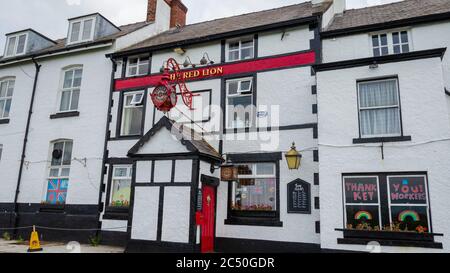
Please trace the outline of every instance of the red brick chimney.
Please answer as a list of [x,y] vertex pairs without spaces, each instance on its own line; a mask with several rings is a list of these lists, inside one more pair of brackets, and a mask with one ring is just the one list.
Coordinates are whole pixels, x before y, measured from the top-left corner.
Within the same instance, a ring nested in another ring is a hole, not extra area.
[[183,4],[181,0],[165,0],[171,8],[170,28],[177,27],[182,27],[186,25],[186,17],[188,10],[188,8]]
[[[171,9],[170,18],[170,28],[177,27],[177,26],[181,27],[186,25],[186,15],[188,10],[186,6],[183,4],[181,0],[164,0],[170,8]],[[154,22],[156,19],[157,4],[158,0],[148,0],[147,18],[146,21],[149,22]]]
[[148,0],[147,15],[146,23],[147,22],[154,22],[156,19],[156,14],[157,0]]

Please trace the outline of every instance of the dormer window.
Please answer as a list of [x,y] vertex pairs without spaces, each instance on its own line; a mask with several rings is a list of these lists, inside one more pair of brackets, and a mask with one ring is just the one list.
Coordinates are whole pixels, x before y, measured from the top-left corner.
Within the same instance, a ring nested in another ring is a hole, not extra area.
[[84,42],[91,41],[93,40],[94,34],[95,18],[93,17],[87,17],[89,18],[78,19],[80,20],[75,20],[70,22],[69,33],[69,44]]
[[9,57],[22,55],[25,54],[25,51],[27,39],[27,34],[25,33],[21,33],[23,34],[19,34],[12,36],[8,37],[7,42],[5,57]]

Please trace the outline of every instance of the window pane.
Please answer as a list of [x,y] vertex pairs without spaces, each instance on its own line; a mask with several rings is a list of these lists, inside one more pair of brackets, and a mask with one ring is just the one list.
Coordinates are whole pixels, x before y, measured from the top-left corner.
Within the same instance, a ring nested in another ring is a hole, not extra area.
[[244,96],[240,97],[235,97],[229,98],[229,105],[232,106],[241,106],[246,107],[252,104],[252,97],[250,96]]
[[372,43],[373,47],[378,47],[379,45],[379,40],[378,35],[373,35],[372,38]]
[[129,205],[130,200],[131,184],[131,180],[127,179],[123,180],[113,180],[112,186],[111,201],[111,206],[120,207],[128,207]]
[[375,48],[374,50],[373,48],[374,57],[376,57],[380,56],[380,49],[379,48]]
[[402,53],[408,53],[409,51],[409,45],[407,44],[403,45],[402,46]]
[[59,168],[52,168],[51,170],[50,168],[49,177],[59,177]]
[[78,108],[79,98],[80,90],[78,89],[72,91],[72,98],[70,110],[77,110]]
[[256,167],[257,167],[257,175],[275,175],[275,164],[271,163],[258,163]]
[[63,152],[64,143],[62,142],[58,142],[53,145],[52,156],[52,160],[51,165],[54,166],[60,166],[62,161],[62,157],[58,158],[53,157],[53,151],[58,150],[62,152]]
[[365,110],[361,111],[361,132],[363,136],[378,135],[399,135],[401,132],[400,128],[399,109],[397,108],[387,108],[389,109]]
[[359,203],[370,204],[379,203],[378,196],[379,192],[378,191],[378,185],[376,177],[346,177],[344,181],[344,185],[345,201],[348,204],[357,204]]
[[9,41],[7,50],[6,54],[7,56],[11,56],[14,55],[14,50],[16,42],[16,37],[12,37],[8,39],[10,40]]
[[233,95],[237,94],[239,82],[235,81],[231,82],[229,82],[228,85],[228,93],[229,95]]
[[241,84],[241,91],[249,91],[251,88],[252,81],[242,81]]
[[142,107],[134,107],[132,108],[126,108],[124,109],[122,126],[122,135],[138,135],[141,133],[142,119],[142,115],[143,111]]
[[70,165],[71,163],[72,153],[72,149],[73,143],[70,141],[69,141],[65,142],[63,157],[63,165]]
[[[232,208],[233,210],[246,211],[276,211],[276,178],[269,178],[269,179],[241,179],[237,182],[233,183],[234,191],[235,195],[233,199]],[[247,183],[251,180],[253,183]]]
[[70,168],[62,168],[61,171],[61,177],[68,177],[70,174]]
[[5,81],[3,82],[1,82],[0,87],[0,98],[5,97],[6,97],[7,93],[7,87],[8,83]]
[[244,41],[243,40],[242,45],[243,49],[245,47],[253,47],[253,38],[252,40]]
[[127,177],[127,172],[128,168],[124,168],[126,167],[122,168],[115,168],[114,171],[114,177]]
[[12,97],[15,83],[15,81],[11,80],[13,81],[9,81],[7,92],[7,94],[5,94],[9,97]]
[[252,105],[252,96],[245,96],[243,97],[235,97],[229,98],[229,104],[227,108],[228,114],[228,119],[229,123],[228,126],[234,128],[238,128],[249,127],[251,124],[250,120],[252,108],[247,106]]
[[0,118],[5,118],[4,113],[5,100],[0,100]]
[[346,205],[346,212],[347,224],[346,228],[351,229],[363,230],[374,229],[381,230],[379,215],[379,206],[359,205]]
[[7,99],[5,103],[5,105],[3,117],[5,118],[9,117],[10,110],[11,106],[11,99]]
[[65,72],[64,77],[64,81],[63,88],[70,88],[72,87],[74,72],[73,70],[69,70]]
[[149,68],[149,64],[147,63],[145,64],[143,64],[139,65],[139,72],[138,70],[139,75],[143,75],[148,74]]
[[69,109],[70,101],[71,91],[63,91],[61,94],[61,100],[60,111],[68,111]]
[[397,82],[396,80],[391,80],[387,81],[382,81],[361,83],[359,84],[360,106],[361,108],[366,107],[390,106],[394,106],[398,105]]
[[241,54],[241,59],[244,59],[242,60],[253,58],[253,48],[244,48],[246,49],[242,49]]
[[65,204],[66,200],[67,193],[69,180],[67,179],[52,179],[48,181],[47,193],[46,202],[50,204]]
[[402,43],[407,43],[408,41],[408,32],[406,31],[402,31],[401,34],[401,39]]
[[82,76],[82,71],[84,70],[80,69],[76,69],[74,72],[74,76],[73,87],[79,87],[81,86]]
[[383,55],[388,55],[389,54],[389,50],[388,47],[382,47],[381,50],[382,55],[385,56]]
[[138,58],[130,58],[129,63],[131,65],[137,65],[138,61]]
[[388,177],[391,204],[427,204],[426,182],[424,176],[413,176],[409,177]]
[[129,75],[132,76],[137,75],[137,67],[129,67]]
[[91,35],[92,27],[93,23],[93,19],[89,19],[89,20],[84,21],[84,25],[83,30],[82,40],[86,40],[90,39]]
[[25,34],[20,36],[19,35],[17,50],[16,49],[16,54],[19,54],[24,53],[25,49],[26,36]]
[[229,60],[231,61],[238,60],[239,58],[239,51],[230,51],[229,54]]
[[415,231],[421,233],[429,232],[428,213],[428,208],[425,206],[391,206],[391,213],[395,231],[402,231],[406,230],[411,231]]
[[238,175],[253,175],[253,165],[251,164],[240,164],[242,165],[238,165]]
[[380,35],[380,37],[381,45],[385,45],[383,46],[387,45],[387,34],[384,34]]
[[393,33],[392,32],[393,44],[399,44],[400,42],[400,40],[399,33],[397,32]]
[[239,49],[239,42],[232,42],[234,43],[230,43],[229,46],[229,50],[235,50]]
[[398,45],[397,45],[393,46],[393,48],[394,54],[398,54],[401,53],[400,46]]
[[72,32],[70,37],[70,41],[73,42],[78,41],[79,39],[79,38],[81,23],[79,22],[75,23],[73,23],[72,26]]

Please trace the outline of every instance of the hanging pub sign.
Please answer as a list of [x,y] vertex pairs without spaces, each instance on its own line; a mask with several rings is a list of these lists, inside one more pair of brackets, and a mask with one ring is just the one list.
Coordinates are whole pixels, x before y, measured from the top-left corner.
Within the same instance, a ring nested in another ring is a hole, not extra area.
[[425,177],[421,176],[415,177],[388,177],[389,184],[391,204],[427,204],[427,199],[426,188]]
[[238,170],[236,166],[232,165],[222,165],[221,168],[221,180],[224,181],[233,181],[237,180],[238,176]]
[[287,185],[288,195],[287,202],[288,200],[288,213],[311,214],[311,187],[309,183],[300,179],[296,179]]
[[346,202],[348,204],[363,203],[367,204],[368,203],[378,203],[378,181],[376,177],[361,177],[363,178],[355,177],[346,177],[344,180],[344,186]]
[[[194,94],[186,87],[184,73],[182,73],[179,64],[172,58],[170,58],[165,65],[163,74],[158,84],[151,94],[152,101],[157,109],[165,113],[170,111],[174,107],[176,106],[177,100],[177,85],[182,98],[184,103],[190,110],[194,110],[192,105],[194,96],[198,96],[198,94]],[[171,75],[168,73],[172,71]]]

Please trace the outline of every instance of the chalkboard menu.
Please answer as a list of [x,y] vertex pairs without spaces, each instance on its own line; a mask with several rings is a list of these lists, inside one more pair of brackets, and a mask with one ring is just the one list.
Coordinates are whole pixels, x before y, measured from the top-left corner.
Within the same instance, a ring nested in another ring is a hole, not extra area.
[[311,188],[310,183],[304,181],[300,179],[296,179],[288,184],[287,188],[288,190],[288,213],[311,214]]

